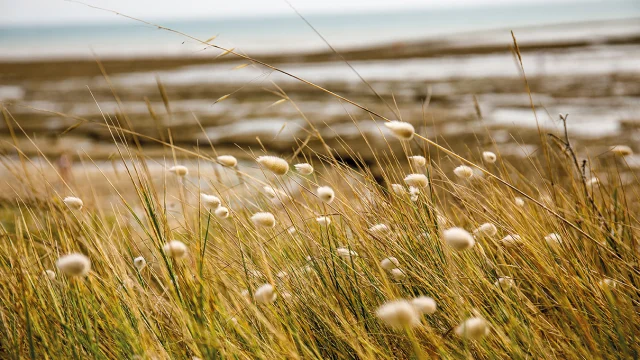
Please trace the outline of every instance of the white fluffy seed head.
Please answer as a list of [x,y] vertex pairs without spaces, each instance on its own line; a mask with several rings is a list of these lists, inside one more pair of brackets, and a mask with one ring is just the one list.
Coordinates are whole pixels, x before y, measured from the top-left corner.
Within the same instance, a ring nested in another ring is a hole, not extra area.
[[175,173],[178,176],[182,177],[188,175],[188,168],[184,166],[180,165],[177,165],[172,167],[167,171]]
[[300,164],[295,164],[294,166],[296,170],[299,174],[307,176],[312,174],[314,172],[314,168],[310,164],[306,163],[298,163]]
[[408,174],[404,179],[405,183],[409,186],[412,186],[418,188],[424,188],[428,186],[428,179],[426,175],[422,174]]
[[406,189],[403,185],[399,184],[391,184],[392,190],[396,195],[401,196],[405,194],[406,194]]
[[316,192],[321,201],[328,204],[332,202],[335,198],[335,194],[334,190],[330,187],[326,186],[321,186],[323,187],[318,187]]
[[435,301],[433,298],[425,296],[421,296],[411,300],[411,304],[417,312],[422,315],[427,314],[432,314],[436,312],[437,306]]
[[409,156],[409,159],[414,167],[418,168],[425,167],[427,162],[426,158],[422,156],[418,155],[414,156]]
[[275,189],[271,186],[267,185],[263,187],[263,191],[266,196],[271,199],[273,199],[277,198],[277,193]]
[[454,227],[443,231],[443,237],[446,243],[450,246],[456,250],[460,251],[472,248],[475,244],[475,241],[472,235],[464,229],[456,227]]
[[237,166],[237,160],[234,156],[228,155],[222,155],[217,157],[217,159],[218,163],[224,166],[228,167],[233,168]]
[[501,240],[502,244],[507,247],[511,247],[515,246],[520,243],[521,239],[520,235],[514,234],[510,234],[506,236]]
[[464,179],[468,179],[472,177],[474,173],[473,169],[467,166],[463,165],[459,166],[454,169],[454,174],[459,178]]
[[409,123],[398,121],[385,122],[385,126],[390,129],[394,137],[400,140],[410,140],[413,138],[415,131],[414,127]]
[[610,151],[614,154],[620,156],[625,156],[633,154],[633,150],[628,146],[624,145],[616,145],[612,147]]
[[229,212],[228,208],[220,206],[220,207],[217,208],[214,213],[216,217],[221,218],[219,219],[224,219],[228,218],[229,214]]
[[515,281],[510,277],[504,276],[506,277],[500,277],[494,284],[495,286],[500,288],[504,290],[508,290],[514,287],[515,285]]
[[259,156],[256,160],[259,164],[275,174],[281,176],[286,174],[289,169],[289,165],[287,161],[281,158],[273,156]]
[[91,263],[88,257],[82,254],[78,253],[72,253],[61,257],[57,260],[56,265],[60,271],[69,276],[86,276],[90,271],[91,267]]
[[599,285],[604,288],[615,288],[617,284],[616,283],[613,279],[607,278],[605,278],[599,281]]
[[409,189],[410,199],[413,203],[414,202],[418,201],[420,193],[420,189],[416,187],[410,186]]
[[134,257],[133,263],[136,268],[136,269],[140,270],[146,266],[146,261],[144,257],[140,256],[135,258]]
[[560,235],[556,233],[551,233],[544,237],[544,239],[548,245],[554,247],[554,246],[558,246],[562,243],[562,239]]
[[259,212],[254,214],[253,214],[251,218],[252,222],[257,226],[262,227],[271,227],[271,228],[275,226],[276,222],[275,218],[273,214],[269,212]]
[[178,240],[172,240],[167,243],[163,246],[164,252],[169,256],[176,259],[184,258],[187,254],[187,246],[182,242]]
[[211,209],[212,208],[214,209],[219,207],[221,204],[221,200],[217,197],[213,195],[210,195],[202,193],[200,195],[201,199],[201,203],[207,208]]
[[474,231],[474,235],[475,234],[483,236],[493,236],[497,233],[497,229],[495,225],[491,223],[485,223],[481,225]]
[[316,220],[320,226],[321,226],[325,227],[330,225],[331,223],[331,218],[327,216],[320,216],[322,217],[317,217]]
[[55,280],[56,276],[56,273],[52,270],[48,269],[44,271],[44,274],[51,280]]
[[376,224],[369,228],[369,231],[374,234],[376,235],[380,235],[389,233],[390,232],[390,228],[385,224]]
[[391,277],[395,280],[397,281],[402,280],[406,277],[406,275],[402,270],[398,268],[395,268],[390,271],[390,273]]
[[249,290],[247,289],[243,289],[240,293],[242,297],[246,298],[245,299],[250,301],[251,300]]
[[399,266],[399,262],[397,258],[393,257],[387,257],[380,262],[380,266],[386,271],[390,271]]
[[486,151],[482,153],[482,154],[484,161],[488,163],[495,163],[497,159],[497,157],[495,153],[488,151]]
[[487,322],[484,318],[480,317],[470,317],[456,327],[455,331],[457,335],[467,339],[474,340],[479,340],[484,336],[488,335],[489,331],[489,326]]
[[420,315],[412,305],[411,303],[405,300],[396,300],[385,303],[376,310],[376,316],[384,323],[388,326],[398,329],[410,328],[415,327],[420,325]]
[[80,210],[83,206],[83,201],[79,198],[70,196],[63,198],[63,202],[70,208],[74,210]]
[[352,257],[357,257],[358,255],[358,253],[354,251],[344,247],[341,247],[336,249],[336,254],[337,252],[338,256],[348,259]]
[[593,177],[587,181],[587,185],[592,186],[599,186],[601,182],[600,181],[598,178],[594,177]]
[[515,197],[514,202],[516,206],[520,207],[524,207],[525,203],[524,199],[520,197]]
[[262,285],[256,289],[254,296],[256,302],[266,304],[272,303],[276,300],[277,296],[275,289],[272,285],[267,283]]

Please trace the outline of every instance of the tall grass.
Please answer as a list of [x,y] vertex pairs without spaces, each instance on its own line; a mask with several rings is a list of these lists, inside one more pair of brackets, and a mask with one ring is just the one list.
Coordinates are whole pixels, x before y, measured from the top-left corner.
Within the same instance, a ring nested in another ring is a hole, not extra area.
[[[544,156],[527,158],[527,163],[509,163],[493,148],[471,148],[465,159],[417,134],[396,153],[389,150],[398,139],[386,138],[387,146],[365,149],[375,156],[376,175],[368,166],[349,167],[330,148],[314,152],[303,139],[301,148],[282,155],[292,167],[285,175],[274,175],[254,160],[268,151],[248,152],[236,167],[219,166],[215,149],[186,149],[162,141],[167,151],[166,167],[188,164],[188,176],[152,170],[136,133],[105,116],[124,169],[118,176],[105,173],[72,183],[58,177],[50,162],[41,167],[22,155],[20,164],[3,158],[16,200],[3,210],[0,250],[0,358],[94,358],[98,359],[223,358],[264,359],[297,358],[588,358],[638,358],[639,352],[637,213],[638,181],[625,181],[628,172],[624,159],[608,153],[588,163],[600,181],[589,181],[566,137],[540,143]],[[419,327],[391,328],[376,316],[376,310],[386,302],[428,296],[437,302],[436,313],[421,315]],[[476,235],[473,248],[457,252],[441,237],[444,230],[455,226],[471,232],[486,222],[496,225],[497,235]],[[85,277],[65,276],[54,265],[59,257],[78,251],[91,259],[91,273]],[[476,340],[462,337],[456,327],[472,316],[486,319],[490,333]],[[427,175],[429,185],[412,194],[393,191],[391,184],[403,184],[405,176],[414,173]],[[201,192],[218,196],[231,215],[223,220],[201,203]],[[186,258],[171,257],[164,249],[166,242],[178,239],[189,248]],[[269,212],[275,215],[276,226],[257,226],[251,218],[257,212]],[[84,208],[73,211],[61,201],[68,194],[83,199]],[[465,164],[477,168],[469,179],[457,177],[453,169]],[[401,276],[382,267],[382,259],[395,256]],[[316,190],[325,185],[334,190],[333,201],[321,201]],[[292,165],[309,162],[316,170],[310,175],[297,174]],[[254,294],[266,283],[275,288],[275,300]],[[483,163],[482,151],[496,151],[497,163]],[[408,159],[417,154],[428,159],[425,168]],[[311,141],[324,143],[319,132],[310,125]],[[94,167],[89,154],[80,154],[86,169]],[[147,266],[136,268],[134,258],[144,256]],[[8,123],[19,127],[19,121],[3,111]],[[544,240],[551,233],[559,234],[560,243]],[[344,147],[356,158],[363,149],[350,149],[345,140]],[[330,217],[330,224],[319,224],[320,217]],[[277,191],[264,194],[265,185]],[[501,241],[510,234],[516,242]],[[45,270],[57,273],[52,280]],[[524,205],[515,199],[523,195]]]

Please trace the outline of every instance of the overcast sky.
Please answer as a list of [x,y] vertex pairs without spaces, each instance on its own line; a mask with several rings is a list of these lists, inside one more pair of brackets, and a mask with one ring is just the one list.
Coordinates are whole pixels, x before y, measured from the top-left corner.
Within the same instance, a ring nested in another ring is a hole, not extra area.
[[[132,16],[152,20],[186,19],[193,18],[216,17],[259,16],[293,13],[284,0],[83,0],[82,2],[117,11]],[[0,0],[0,25],[35,25],[123,21],[121,17],[77,3],[63,0]],[[398,10],[414,8],[446,7],[509,3],[509,4],[539,2],[560,2],[558,0],[417,0],[289,0],[303,14],[373,11]],[[567,2],[572,0],[561,0]]]

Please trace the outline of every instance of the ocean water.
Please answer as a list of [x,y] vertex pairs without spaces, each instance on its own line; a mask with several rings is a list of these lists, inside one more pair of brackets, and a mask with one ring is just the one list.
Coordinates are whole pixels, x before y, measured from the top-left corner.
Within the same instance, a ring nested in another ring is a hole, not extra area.
[[[493,33],[489,30],[506,30],[549,25],[619,19],[627,21],[617,31],[625,31],[631,21],[640,24],[640,0],[630,0],[590,1],[586,0],[567,3],[517,4],[495,6],[471,7],[374,13],[308,15],[307,20],[336,48],[348,48],[375,44],[430,39],[468,38],[475,42],[479,33],[485,32],[485,37],[491,38]],[[213,49],[204,50],[202,45],[176,34],[134,21],[121,21],[108,24],[20,27],[0,27],[0,58],[79,57],[91,57],[94,53],[103,57],[121,56],[178,55],[209,55]],[[203,40],[217,35],[216,43],[253,53],[314,51],[326,49],[324,42],[297,16],[271,16],[266,17],[211,19],[201,19],[190,21],[157,21],[160,25],[183,32]],[[562,31],[537,31],[537,37],[552,38],[568,35],[572,28],[566,28]],[[572,33],[577,36],[585,36],[584,31],[595,30],[583,26]]]

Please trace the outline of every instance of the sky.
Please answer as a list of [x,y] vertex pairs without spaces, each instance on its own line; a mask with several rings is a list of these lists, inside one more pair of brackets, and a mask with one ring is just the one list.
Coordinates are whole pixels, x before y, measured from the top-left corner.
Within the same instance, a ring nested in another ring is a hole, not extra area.
[[[82,0],[83,3],[105,8],[148,20],[176,20],[213,17],[219,18],[228,17],[263,16],[292,14],[292,10],[284,0]],[[77,24],[124,21],[123,18],[111,13],[88,7],[80,3],[64,0],[0,0],[0,26],[26,25]],[[289,0],[303,15],[323,13],[342,13],[368,11],[374,12],[420,8],[490,5],[542,2],[559,2],[559,0]],[[573,0],[560,0],[565,3]]]

